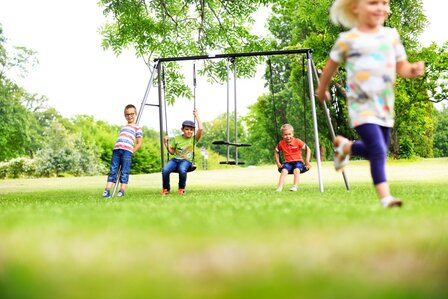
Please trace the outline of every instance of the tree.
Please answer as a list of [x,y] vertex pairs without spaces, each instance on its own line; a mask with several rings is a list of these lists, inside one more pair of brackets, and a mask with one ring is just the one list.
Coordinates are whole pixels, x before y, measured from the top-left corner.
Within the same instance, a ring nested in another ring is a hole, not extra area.
[[45,139],[46,147],[41,149],[37,153],[37,172],[47,177],[54,174],[59,177],[64,172],[68,172],[70,171],[75,160],[74,155],[75,154],[73,141],[70,137],[68,130],[59,122],[52,122],[52,126],[45,131]]
[[[247,52],[265,50],[269,47],[265,40],[250,33],[251,27],[255,21],[253,15],[261,5],[269,4],[269,0],[230,0],[226,1],[182,0],[156,1],[128,0],[101,0],[99,4],[103,7],[105,15],[111,17],[111,22],[105,24],[101,29],[103,40],[102,46],[106,49],[112,49],[117,56],[124,48],[133,47],[138,57],[142,57],[147,65],[155,57],[170,57],[200,55],[217,52],[224,53]],[[168,102],[174,102],[175,98],[180,96],[191,97],[191,92],[183,82],[183,75],[178,72],[179,66],[175,63],[165,63],[167,90],[166,94]],[[225,61],[210,61],[204,61],[203,67],[199,72],[217,80],[224,80],[226,71]],[[255,66],[259,60],[255,57],[238,60],[238,77],[245,77],[255,75]]]
[[436,127],[434,135],[434,157],[448,157],[448,106],[444,106],[442,111],[434,110]]
[[36,131],[36,125],[33,113],[27,105],[34,101],[36,104],[38,101],[36,96],[29,95],[25,90],[8,78],[8,73],[14,73],[19,76],[25,76],[29,67],[33,66],[38,61],[34,56],[35,52],[24,47],[14,47],[9,51],[5,48],[6,43],[6,39],[3,35],[2,29],[0,24],[0,120],[1,124],[0,129],[0,161],[4,161],[27,154],[32,154],[38,146],[39,142],[39,132]]
[[4,161],[25,154],[30,144],[29,131],[29,122],[28,111],[21,104],[16,92],[18,90],[16,86],[5,80],[0,80],[0,120],[1,124],[0,129],[0,161]]
[[[414,79],[410,80],[398,79],[396,94],[396,125],[393,132],[391,148],[393,157],[408,157],[414,155],[428,157],[432,156],[432,145],[433,131],[431,98],[446,98],[446,82],[436,78],[445,77],[448,64],[446,58],[446,46],[438,48],[434,45],[429,49],[421,48],[418,42],[418,36],[424,29],[427,22],[423,12],[421,0],[403,0],[399,1],[391,1],[391,9],[392,13],[386,25],[396,27],[400,33],[410,61],[424,59],[428,65],[427,75],[422,79]],[[299,48],[313,48],[313,56],[317,69],[322,69],[328,58],[328,54],[336,39],[338,34],[345,29],[331,24],[328,15],[329,8],[333,0],[306,0],[300,1],[284,0],[276,2],[272,9],[274,13],[269,21],[269,29],[277,39],[277,45],[282,47]],[[334,78],[332,90],[333,100],[329,105],[336,132],[351,138],[356,137],[356,132],[349,126],[345,98],[345,72],[342,66]],[[303,91],[299,89],[299,85],[294,83],[298,79],[293,75],[301,71],[300,64],[296,63],[292,68],[289,80],[295,94],[300,95]],[[319,131],[326,132],[326,124],[319,122]],[[433,56],[429,53],[439,53],[440,57]],[[425,136],[417,141],[415,136]],[[318,111],[318,115],[322,115],[322,111]]]

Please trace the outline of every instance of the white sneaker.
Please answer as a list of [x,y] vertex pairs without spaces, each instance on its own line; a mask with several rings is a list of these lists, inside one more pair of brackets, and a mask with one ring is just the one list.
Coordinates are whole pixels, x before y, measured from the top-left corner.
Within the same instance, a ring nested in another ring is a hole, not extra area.
[[340,139],[342,139],[337,147],[334,147],[334,154],[335,152],[334,159],[334,167],[336,171],[341,171],[345,168],[344,167],[348,165],[350,160],[350,155],[344,153],[344,146],[350,142],[349,140],[343,137]]
[[276,192],[282,192],[282,187],[278,187],[276,190]]
[[293,192],[296,192],[298,190],[298,186],[294,186],[296,185],[292,186],[289,190]]
[[381,204],[384,208],[388,208],[401,207],[403,203],[402,203],[401,199],[392,197],[393,196],[389,196],[389,197],[382,198],[380,202]]

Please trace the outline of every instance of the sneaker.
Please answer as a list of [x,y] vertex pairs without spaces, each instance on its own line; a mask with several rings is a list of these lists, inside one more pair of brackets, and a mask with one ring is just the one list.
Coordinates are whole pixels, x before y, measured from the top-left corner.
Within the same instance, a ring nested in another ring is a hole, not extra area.
[[349,144],[350,142],[349,140],[343,137],[341,137],[338,146],[334,146],[334,167],[336,171],[341,171],[345,168],[344,167],[348,165],[350,159],[350,155],[345,153],[344,154],[344,149],[345,145]]
[[164,189],[159,193],[162,195],[166,195],[170,194],[170,191],[168,189]]
[[298,190],[298,186],[294,186],[296,185],[292,186],[289,190],[293,192],[296,192]]
[[187,194],[186,193],[185,189],[179,188],[178,190],[178,194],[183,196],[183,195]]
[[391,196],[381,199],[381,204],[384,208],[388,208],[401,207],[403,203],[402,203],[401,199],[392,197],[393,196]]
[[278,187],[275,191],[278,192],[282,192],[282,187]]
[[123,190],[121,190],[117,193],[117,197],[123,197],[125,193]]
[[103,191],[102,196],[104,198],[110,198],[111,197],[110,192],[110,190],[107,190],[107,189]]

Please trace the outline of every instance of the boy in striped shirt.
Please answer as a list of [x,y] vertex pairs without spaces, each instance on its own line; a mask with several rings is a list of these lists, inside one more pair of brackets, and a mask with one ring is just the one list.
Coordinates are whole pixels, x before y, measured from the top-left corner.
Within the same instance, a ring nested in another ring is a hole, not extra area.
[[[135,124],[137,115],[136,107],[130,103],[124,108],[124,113],[127,123],[121,130],[114,148],[111,161],[110,170],[108,175],[106,187],[103,193],[103,198],[110,198],[110,190],[115,181],[116,183],[119,166],[121,166],[121,173],[120,178],[121,188],[117,195],[119,197],[125,196],[124,195],[128,182],[133,154],[142,146],[142,129]],[[136,140],[138,144],[134,145]]]

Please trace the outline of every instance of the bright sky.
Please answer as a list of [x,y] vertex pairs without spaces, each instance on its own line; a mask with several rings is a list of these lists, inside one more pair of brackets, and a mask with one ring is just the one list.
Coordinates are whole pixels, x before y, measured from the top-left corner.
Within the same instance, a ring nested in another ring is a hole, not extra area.
[[[49,100],[48,105],[57,109],[65,118],[80,114],[93,115],[96,120],[104,120],[114,124],[124,123],[123,109],[126,104],[131,103],[140,107],[149,80],[150,72],[142,59],[137,59],[130,50],[117,57],[110,51],[104,51],[101,47],[101,37],[97,30],[104,22],[104,16],[94,0],[0,0],[0,22],[3,27],[3,33],[10,45],[23,46],[38,52],[39,65],[32,69],[26,78],[16,80],[31,93],[37,93],[47,96]],[[226,86],[211,85],[199,77],[196,92],[197,108],[203,121],[209,121],[226,111]],[[421,41],[426,45],[433,41],[440,42],[448,40],[448,34],[446,30],[446,11],[448,11],[448,0],[424,0],[424,7],[430,23]],[[257,97],[264,91],[262,81],[258,79],[237,81],[237,110],[239,114],[245,114],[247,106],[255,102]],[[175,107],[168,108],[168,129],[178,128],[183,120],[192,118],[193,103],[184,100],[176,103]],[[153,107],[146,107],[140,124],[158,129],[158,110]],[[152,89],[148,102],[156,104],[157,98],[156,89]],[[186,72],[192,72],[191,62],[185,65]],[[231,98],[230,110],[235,109]]]

